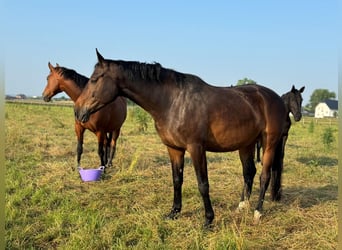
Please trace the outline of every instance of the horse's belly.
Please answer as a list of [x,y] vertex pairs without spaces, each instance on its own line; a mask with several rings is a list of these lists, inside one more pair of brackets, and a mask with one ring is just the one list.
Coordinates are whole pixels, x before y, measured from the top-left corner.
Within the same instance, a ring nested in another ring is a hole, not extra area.
[[206,143],[206,147],[207,151],[217,152],[221,152],[234,151],[244,147],[249,146],[254,143],[255,143],[261,132],[260,127],[253,125],[254,126],[249,126],[245,124],[238,127],[230,128],[225,129],[216,131],[208,136]]

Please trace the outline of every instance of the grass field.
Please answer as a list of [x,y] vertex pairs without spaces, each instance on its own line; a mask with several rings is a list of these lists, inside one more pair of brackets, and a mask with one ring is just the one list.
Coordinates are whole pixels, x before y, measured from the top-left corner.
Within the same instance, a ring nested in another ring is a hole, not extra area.
[[[82,183],[77,172],[70,169],[76,166],[76,137],[74,133],[73,107],[45,106],[6,103],[5,107],[6,207],[5,213],[6,241],[6,249],[337,249],[337,188],[338,184],[337,153],[337,122],[333,120],[321,120],[317,122],[310,118],[305,118],[304,122],[294,123],[290,131],[284,163],[283,200],[277,203],[271,202],[267,192],[264,205],[264,214],[260,225],[255,226],[252,222],[253,210],[256,205],[259,188],[259,177],[261,166],[257,165],[258,172],[254,183],[250,210],[238,214],[234,211],[238,204],[243,182],[241,165],[236,152],[215,154],[208,152],[208,163],[211,199],[216,216],[211,230],[203,230],[204,212],[202,200],[198,191],[195,174],[188,153],[186,158],[183,189],[183,210],[177,220],[165,220],[164,215],[168,213],[172,205],[173,191],[170,163],[166,150],[155,131],[152,121],[149,121],[147,131],[141,132],[130,107],[128,117],[122,129],[114,164],[99,182]],[[99,166],[96,137],[88,131],[85,136],[84,152],[81,165],[86,168]],[[330,145],[323,144],[323,135],[330,127],[334,138]]]

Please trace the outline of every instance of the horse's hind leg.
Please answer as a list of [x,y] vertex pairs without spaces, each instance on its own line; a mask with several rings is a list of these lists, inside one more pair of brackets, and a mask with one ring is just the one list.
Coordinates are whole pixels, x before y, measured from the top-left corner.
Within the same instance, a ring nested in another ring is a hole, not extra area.
[[287,138],[287,136],[283,136],[282,140],[279,143],[276,150],[274,159],[272,167],[271,178],[271,200],[274,201],[279,201],[281,198],[282,193],[281,184],[283,167],[283,163],[285,146]]
[[257,140],[256,145],[256,160],[257,162],[261,162],[260,152],[261,150],[261,141],[259,140]]
[[251,194],[253,182],[256,173],[256,169],[254,161],[254,149],[255,145],[254,144],[248,148],[239,150],[239,154],[243,169],[244,184],[243,188],[239,205],[237,209],[238,211],[244,208],[249,207],[249,199]]
[[106,133],[106,139],[104,145],[104,163],[105,165],[103,166],[107,167],[109,166],[108,162],[109,162],[110,153],[111,149],[110,149],[112,138],[112,132],[108,132],[110,133]]
[[259,223],[260,218],[264,200],[265,194],[267,190],[270,181],[271,175],[271,170],[274,159],[275,154],[277,145],[279,140],[275,138],[270,138],[270,135],[267,139],[267,143],[264,148],[265,148],[262,161],[263,163],[262,170],[260,176],[260,191],[258,203],[254,213],[254,222],[255,224]]
[[121,129],[117,130],[111,133],[111,140],[109,141],[110,145],[110,150],[108,159],[107,164],[107,166],[112,166],[113,163],[112,162],[115,156],[116,150],[116,143],[120,133],[120,130]]

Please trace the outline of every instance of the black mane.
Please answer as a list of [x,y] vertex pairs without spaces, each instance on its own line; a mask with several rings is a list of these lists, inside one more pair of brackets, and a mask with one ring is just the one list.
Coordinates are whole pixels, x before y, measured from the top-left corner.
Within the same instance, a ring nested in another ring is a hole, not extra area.
[[89,78],[86,77],[80,74],[79,74],[74,70],[63,67],[56,67],[57,72],[66,79],[68,79],[74,81],[78,87],[79,86],[82,89],[84,89],[89,79]]
[[164,68],[161,64],[157,62],[151,63],[143,63],[135,61],[111,60],[106,60],[107,62],[116,64],[122,68],[122,69],[127,75],[130,80],[134,80],[138,79],[156,82],[160,83],[171,76],[178,83],[183,83],[186,76],[189,76],[186,74],[184,74],[171,69]]

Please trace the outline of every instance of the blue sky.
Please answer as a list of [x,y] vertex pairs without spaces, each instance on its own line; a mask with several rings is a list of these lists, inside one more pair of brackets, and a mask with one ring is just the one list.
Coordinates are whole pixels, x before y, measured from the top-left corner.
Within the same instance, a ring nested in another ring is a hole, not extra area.
[[159,1],[155,0],[137,1],[26,1],[4,1],[4,19],[5,91],[6,95],[22,93],[32,96],[41,94],[46,84],[46,78],[49,72],[47,62],[58,63],[63,66],[74,69],[81,74],[88,76],[92,73],[96,60],[95,47],[106,58],[161,63],[164,67],[174,69],[181,72],[196,74],[208,83],[217,86],[228,86],[245,77],[250,78],[282,94],[290,90],[293,83],[297,87],[306,86],[304,94],[304,106],[309,100],[310,96],[315,89],[324,88],[337,94],[338,56],[337,33],[337,1],[306,0],[268,1],[264,0],[222,1]]

